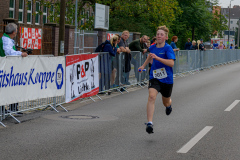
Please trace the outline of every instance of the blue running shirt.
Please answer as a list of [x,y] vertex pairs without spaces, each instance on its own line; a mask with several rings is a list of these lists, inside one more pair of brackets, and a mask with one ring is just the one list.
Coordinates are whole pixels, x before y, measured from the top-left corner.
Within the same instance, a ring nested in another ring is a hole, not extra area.
[[[156,70],[161,68],[165,68],[167,75],[167,77],[166,78],[158,79],[160,82],[168,84],[173,84],[173,71],[172,67],[170,67],[154,59],[153,60],[153,61],[150,72],[150,76],[149,79],[154,79],[153,72],[156,72]],[[157,48],[156,45],[157,44],[150,46],[149,51],[150,49],[150,53],[153,53],[159,57],[165,59],[171,59],[175,60],[175,54],[172,48],[169,44],[165,43],[165,46],[161,48]]]

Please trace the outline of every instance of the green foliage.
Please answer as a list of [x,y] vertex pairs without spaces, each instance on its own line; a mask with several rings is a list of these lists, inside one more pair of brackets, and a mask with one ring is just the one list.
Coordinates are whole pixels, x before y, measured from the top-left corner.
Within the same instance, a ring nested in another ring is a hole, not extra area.
[[157,27],[161,25],[165,25],[168,27],[170,27],[175,19],[177,15],[178,15],[182,12],[181,11],[176,0],[167,1],[165,0],[153,0],[149,1],[141,0],[135,1],[127,0],[121,1],[123,0],[98,0],[97,2],[102,4],[109,5],[110,7],[110,30],[122,31],[127,29],[127,30],[135,32],[141,32],[141,33],[146,35],[151,36],[155,35],[156,29]]
[[[215,34],[214,30],[220,33],[227,28],[227,21],[225,17],[220,14],[213,14],[211,10],[213,5],[217,5],[219,0],[211,0],[212,3],[209,3],[209,0],[153,0],[149,1],[143,0],[78,0],[78,11],[77,15],[78,27],[85,30],[93,30],[94,16],[90,15],[87,21],[83,24],[80,23],[82,19],[87,19],[86,10],[95,9],[95,3],[107,5],[110,7],[110,18],[109,22],[110,26],[109,30],[114,31],[119,31],[128,30],[131,32],[139,32],[143,35],[148,35],[150,38],[156,34],[156,28],[161,25],[165,25],[170,29],[169,38],[169,44],[173,35],[179,36],[177,46],[182,49],[183,49],[188,37],[196,40],[203,39],[206,41],[210,40],[210,36]],[[47,6],[50,10],[50,13],[47,18],[52,22],[59,23],[60,5],[61,0],[39,0],[41,6]],[[66,24],[75,24],[75,0],[66,0]],[[50,9],[54,8],[54,11]]]

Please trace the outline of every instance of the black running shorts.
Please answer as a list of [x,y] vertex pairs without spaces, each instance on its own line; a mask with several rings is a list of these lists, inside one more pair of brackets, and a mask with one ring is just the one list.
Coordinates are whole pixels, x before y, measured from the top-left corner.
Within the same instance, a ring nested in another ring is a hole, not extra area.
[[162,94],[162,96],[166,98],[171,97],[172,90],[173,86],[173,84],[168,84],[160,82],[158,79],[154,78],[154,79],[149,80],[149,84],[148,88],[153,88],[155,89]]

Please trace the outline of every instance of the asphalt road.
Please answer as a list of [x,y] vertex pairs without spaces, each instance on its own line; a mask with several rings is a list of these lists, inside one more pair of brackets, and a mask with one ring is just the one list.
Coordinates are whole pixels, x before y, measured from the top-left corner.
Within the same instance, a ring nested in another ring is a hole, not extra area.
[[[103,100],[77,107],[69,112],[65,112],[45,114],[41,111],[41,115],[37,117],[19,124],[10,125],[6,128],[0,127],[0,160],[11,160],[15,159],[22,160],[109,160],[145,160],[149,159],[158,160],[191,160],[195,159],[232,160],[238,160],[240,156],[239,148],[240,144],[240,102],[235,100],[240,100],[240,63],[235,63],[181,78],[177,78],[173,88],[172,101],[173,113],[169,116],[165,116],[165,108],[163,107],[160,94],[156,103],[156,108],[153,121],[154,125],[154,134],[149,135],[145,132],[146,112],[146,105],[148,97],[148,92],[147,88],[141,89]],[[85,115],[93,116],[93,119],[88,119]]]

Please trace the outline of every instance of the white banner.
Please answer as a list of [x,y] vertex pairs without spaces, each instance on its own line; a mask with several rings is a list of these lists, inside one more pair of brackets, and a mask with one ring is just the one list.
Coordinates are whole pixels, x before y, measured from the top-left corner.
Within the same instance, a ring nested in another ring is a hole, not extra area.
[[66,97],[65,99],[67,103],[70,102],[74,101],[80,98],[89,97],[95,95],[99,92],[99,87],[98,66],[98,54],[83,54],[81,55],[74,55],[66,56]]
[[6,57],[0,57],[0,95],[1,99],[0,101],[0,105],[4,105],[9,104],[42,98],[58,96],[64,95],[65,91],[65,57],[35,57],[37,56],[32,57],[30,56],[22,58],[21,56],[17,57]]

